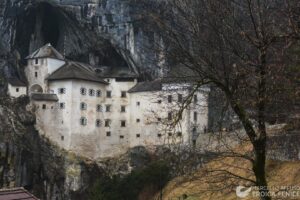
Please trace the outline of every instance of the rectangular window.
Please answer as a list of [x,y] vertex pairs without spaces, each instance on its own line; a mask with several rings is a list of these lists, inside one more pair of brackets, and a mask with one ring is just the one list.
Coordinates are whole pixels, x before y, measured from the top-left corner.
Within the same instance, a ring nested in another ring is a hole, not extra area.
[[121,96],[122,98],[126,98],[126,91],[121,91]]
[[37,79],[38,75],[38,72],[35,72],[35,76]]
[[80,105],[80,109],[83,110],[87,110],[87,104],[83,102],[81,102]]
[[102,112],[102,107],[99,103],[96,108],[97,112]]
[[139,138],[140,138],[140,134],[136,134],[136,137]]
[[16,88],[16,92],[19,92],[19,88]]
[[197,103],[198,101],[197,95],[194,95],[194,103]]
[[89,92],[90,97],[91,96],[95,96],[95,90],[94,89],[90,89]]
[[182,137],[182,132],[177,132],[177,137]]
[[126,106],[121,106],[121,112],[126,112]]
[[111,121],[110,119],[106,119],[105,122],[105,127],[110,127]]
[[111,98],[112,96],[112,92],[110,91],[106,91],[106,96],[107,98]]
[[160,123],[161,119],[161,118],[157,118],[157,119]]
[[96,122],[96,127],[101,127],[102,123],[100,119],[97,119]]
[[169,137],[172,136],[172,132],[169,132],[168,135]]
[[64,140],[64,136],[61,136],[61,140],[63,141]]
[[140,119],[136,119],[136,122],[139,123],[140,121]]
[[172,103],[172,95],[168,95],[168,103]]
[[35,59],[35,64],[38,64],[38,59]]
[[46,104],[43,104],[42,107],[42,109],[46,109]]
[[183,98],[182,94],[178,94],[178,102],[181,103],[183,102]]
[[172,120],[172,112],[169,112],[168,115],[168,119],[169,121]]
[[111,132],[106,132],[106,136],[109,137],[111,136]]
[[80,88],[80,91],[81,95],[86,95],[86,88]]
[[120,139],[124,139],[124,136],[122,135],[120,135]]
[[140,102],[136,102],[136,105],[139,106],[140,106]]
[[193,116],[195,122],[196,120],[197,122],[198,114],[197,112],[196,112],[194,112],[194,118]]
[[58,91],[59,94],[65,94],[66,93],[66,89],[64,88],[59,88]]
[[102,94],[101,90],[97,90],[96,95],[97,97],[101,97],[102,95]]
[[160,133],[156,135],[159,137],[157,138],[161,138],[162,135]]
[[111,112],[111,105],[106,105],[106,107],[105,111],[107,112]]
[[127,121],[123,120],[121,122],[121,127],[126,127],[126,122]]
[[85,117],[81,117],[80,120],[80,125],[85,126],[87,125],[87,119]]
[[162,102],[162,100],[158,100],[158,104],[161,104]]
[[60,109],[65,109],[65,102],[64,104],[63,102],[59,104]]

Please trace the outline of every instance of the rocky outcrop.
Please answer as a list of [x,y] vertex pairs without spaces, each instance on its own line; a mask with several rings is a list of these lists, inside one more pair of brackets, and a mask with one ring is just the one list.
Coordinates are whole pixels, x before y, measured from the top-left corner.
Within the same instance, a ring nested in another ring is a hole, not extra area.
[[103,171],[93,161],[78,157],[73,154],[58,148],[45,138],[41,137],[33,127],[35,120],[34,116],[29,113],[24,109],[29,100],[25,97],[13,100],[1,98],[0,107],[0,118],[1,122],[0,127],[0,188],[5,187],[18,187],[22,186],[31,191],[37,196],[42,199],[87,199],[87,190],[95,180],[101,178]]
[[[150,60],[149,55],[145,50],[151,43],[155,42],[156,35],[153,33],[146,32],[140,22],[141,14],[138,8],[132,0],[94,0],[90,1],[82,0],[7,0],[0,2],[0,32],[1,36],[0,45],[1,53],[6,56],[15,50],[19,52],[21,61],[24,63],[24,58],[28,53],[44,44],[50,42],[57,49],[65,54],[67,58],[88,62],[95,65],[104,65],[112,67],[129,67],[142,74],[146,77],[152,76],[158,72],[152,55]],[[15,76],[15,65],[9,71],[9,76]]]

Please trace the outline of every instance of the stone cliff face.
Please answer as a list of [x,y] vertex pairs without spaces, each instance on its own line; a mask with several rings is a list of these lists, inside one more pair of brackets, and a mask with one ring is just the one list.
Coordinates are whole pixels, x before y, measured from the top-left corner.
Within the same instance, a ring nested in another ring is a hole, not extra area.
[[104,173],[95,163],[75,156],[60,149],[38,134],[33,127],[35,119],[33,115],[25,111],[25,106],[28,102],[28,98],[23,98],[16,100],[10,100],[1,98],[0,113],[0,118],[1,122],[0,127],[0,188],[5,187],[18,187],[22,186],[31,191],[41,199],[87,199],[87,190],[93,182]]
[[[153,43],[156,37],[154,33],[145,32],[139,22],[140,16],[132,0],[30,0],[6,0],[0,2],[0,31],[1,37],[0,46],[2,58],[8,57],[7,53],[18,52],[12,59],[23,59],[30,52],[44,44],[49,42],[68,58],[84,61],[96,65],[104,65],[118,67],[123,67],[128,66],[145,75],[146,78],[150,76],[156,76],[158,71],[155,67],[155,63],[146,58],[150,55],[144,51],[149,44]],[[17,70],[8,70],[9,76],[14,76]]]

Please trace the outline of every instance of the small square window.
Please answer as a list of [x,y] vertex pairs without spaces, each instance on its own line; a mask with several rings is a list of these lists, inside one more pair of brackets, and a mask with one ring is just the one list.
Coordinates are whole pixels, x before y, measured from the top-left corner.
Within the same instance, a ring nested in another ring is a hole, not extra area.
[[181,137],[182,136],[182,132],[177,132],[177,137]]
[[123,120],[121,122],[121,127],[126,127],[126,122],[127,121]]
[[136,105],[139,106],[140,106],[140,102],[136,102]]
[[102,107],[99,103],[96,108],[97,112],[102,112]]
[[80,120],[80,125],[85,126],[87,125],[87,119],[85,117],[81,117]]
[[42,107],[42,109],[46,109],[46,104],[43,104]]
[[19,88],[16,88],[16,92],[19,92]]
[[37,79],[38,75],[38,72],[35,72],[35,76]]
[[160,133],[156,135],[159,137],[160,139],[162,135]]
[[136,134],[136,138],[140,138],[140,134]]
[[110,80],[111,79],[106,79],[106,83],[107,81],[109,84]]
[[83,102],[81,103],[80,104],[80,109],[83,110],[87,110],[87,104]]
[[162,102],[162,100],[158,100],[158,104],[161,104]]
[[160,123],[161,119],[161,118],[157,118],[157,119]]
[[58,91],[59,94],[65,94],[66,90],[65,88],[59,88]]
[[106,96],[107,98],[111,98],[112,96],[112,92],[110,91],[106,91]]
[[124,136],[122,135],[120,135],[120,139],[124,139]]
[[95,96],[95,90],[94,89],[90,89],[89,92],[90,97],[91,96]]
[[121,112],[126,112],[126,106],[121,106]]
[[111,105],[106,105],[106,107],[105,111],[107,112],[111,112]]
[[86,95],[86,88],[81,88],[80,91],[81,95]]
[[169,131],[168,136],[172,136],[172,133],[170,132]]
[[136,122],[139,123],[140,121],[140,119],[136,119]]
[[60,110],[61,109],[65,109],[65,103],[59,103]]
[[100,119],[97,119],[96,122],[96,127],[101,127],[102,123]]
[[122,98],[126,98],[126,91],[121,91],[121,96]]
[[105,127],[110,127],[111,121],[112,120],[106,119],[105,122]]
[[109,137],[111,136],[111,132],[106,132],[106,136]]
[[96,95],[97,97],[101,97],[102,95],[102,94],[101,90],[97,90]]
[[64,136],[61,136],[61,140],[64,141]]

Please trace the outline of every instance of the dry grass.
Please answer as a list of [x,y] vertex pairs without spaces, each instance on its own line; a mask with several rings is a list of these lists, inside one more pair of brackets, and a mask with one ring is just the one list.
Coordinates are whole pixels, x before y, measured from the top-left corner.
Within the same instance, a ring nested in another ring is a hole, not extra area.
[[[239,157],[222,157],[214,160],[208,163],[202,168],[191,176],[187,177],[178,177],[172,180],[164,189],[164,200],[180,200],[184,199],[189,200],[213,200],[217,199],[228,200],[238,199],[235,193],[235,189],[237,185],[249,186],[254,184],[250,180],[254,180],[253,174],[250,161]],[[300,162],[287,162],[273,161],[269,160],[267,163],[267,177],[269,186],[300,186]],[[251,145],[244,145],[235,150],[241,153],[245,153],[251,151]],[[243,199],[247,200],[256,198],[244,198]],[[242,179],[237,177],[239,176],[244,178]]]

